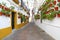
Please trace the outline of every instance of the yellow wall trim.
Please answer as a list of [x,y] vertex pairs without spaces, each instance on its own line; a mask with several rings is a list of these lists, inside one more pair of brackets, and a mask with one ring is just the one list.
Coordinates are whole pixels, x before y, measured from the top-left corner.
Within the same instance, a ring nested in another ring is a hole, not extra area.
[[9,28],[1,29],[0,30],[0,40],[2,40],[2,38],[3,38],[12,32],[12,27],[7,27]]
[[15,29],[19,29],[28,23],[26,22],[24,23],[22,23],[15,26]]

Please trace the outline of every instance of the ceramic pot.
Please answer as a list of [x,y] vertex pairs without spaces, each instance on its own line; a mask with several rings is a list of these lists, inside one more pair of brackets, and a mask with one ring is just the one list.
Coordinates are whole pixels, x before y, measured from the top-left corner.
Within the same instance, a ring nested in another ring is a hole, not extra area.
[[56,1],[54,1],[53,4],[56,5]]
[[60,17],[60,14],[57,14],[57,17]]
[[58,7],[55,7],[55,10],[58,11]]
[[57,1],[60,2],[60,0]]
[[52,7],[52,4],[50,4],[49,7]]
[[0,16],[2,16],[2,12],[0,12]]

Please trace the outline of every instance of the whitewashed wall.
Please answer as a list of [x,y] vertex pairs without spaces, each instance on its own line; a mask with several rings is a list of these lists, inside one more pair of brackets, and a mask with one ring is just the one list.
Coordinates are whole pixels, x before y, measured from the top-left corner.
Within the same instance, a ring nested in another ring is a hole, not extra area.
[[[4,28],[7,28],[11,26],[11,20],[10,17],[6,17],[6,16],[0,16],[0,29],[4,29]],[[29,16],[26,13],[24,10],[20,10],[18,11],[19,8],[17,8],[19,6],[15,4],[15,3],[10,0],[11,2],[9,2],[8,0],[0,0],[0,3],[2,3],[2,2],[6,3],[6,4],[9,9],[10,6],[14,6],[16,11],[21,12],[23,15]],[[19,23],[22,23],[20,22],[20,19],[17,19],[17,22],[19,24]],[[12,2],[12,3],[11,2]],[[14,4],[14,5],[13,5]]]
[[43,20],[42,24],[40,21],[40,20],[35,21],[36,26],[37,25],[50,35],[52,37],[56,40],[60,40],[60,18],[57,18],[57,17],[52,21],[50,21],[46,19],[47,20]]

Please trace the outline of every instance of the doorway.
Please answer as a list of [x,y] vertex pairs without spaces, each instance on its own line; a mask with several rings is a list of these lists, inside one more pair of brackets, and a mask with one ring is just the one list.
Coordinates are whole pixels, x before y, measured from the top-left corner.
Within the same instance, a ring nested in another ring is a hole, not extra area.
[[11,21],[12,29],[14,29],[14,22],[15,12],[12,12],[11,17]]

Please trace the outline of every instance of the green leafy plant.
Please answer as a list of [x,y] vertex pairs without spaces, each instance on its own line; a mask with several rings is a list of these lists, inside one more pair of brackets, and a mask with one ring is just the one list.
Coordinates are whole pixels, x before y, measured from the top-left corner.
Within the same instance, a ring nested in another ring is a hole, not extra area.
[[40,15],[36,14],[35,16],[34,14],[34,18],[37,19],[35,20],[40,19]]
[[5,10],[3,9],[0,11],[3,13],[5,13]]
[[14,9],[16,9],[12,6],[9,8]]

